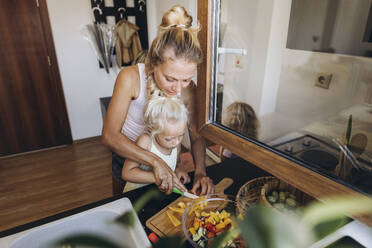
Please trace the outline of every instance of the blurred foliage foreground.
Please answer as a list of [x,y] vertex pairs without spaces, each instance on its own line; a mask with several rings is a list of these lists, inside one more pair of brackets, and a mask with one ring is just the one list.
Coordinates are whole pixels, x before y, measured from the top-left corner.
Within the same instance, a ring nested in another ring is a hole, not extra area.
[[[368,197],[342,196],[337,196],[321,200],[322,202],[317,201],[302,209],[301,214],[293,214],[289,212],[281,213],[271,208],[261,205],[257,205],[248,209],[243,218],[234,218],[236,225],[224,233],[218,236],[213,241],[208,247],[214,248],[225,247],[226,242],[239,236],[243,239],[246,247],[261,248],[308,248],[318,240],[326,236],[349,221],[350,220],[347,216],[354,216],[362,214],[372,214],[372,198]],[[109,240],[88,234],[79,234],[64,238],[55,243],[56,247],[74,247],[78,246],[102,248],[118,248],[131,247],[116,244]],[[147,202],[162,194],[158,191],[154,189],[148,192],[135,202],[133,210],[124,213],[115,219],[111,224],[116,224],[131,228],[133,227],[136,213],[144,207]],[[170,247],[175,248],[183,246],[183,242],[186,242],[182,236],[162,237],[157,243],[153,244],[153,248],[160,247]]]

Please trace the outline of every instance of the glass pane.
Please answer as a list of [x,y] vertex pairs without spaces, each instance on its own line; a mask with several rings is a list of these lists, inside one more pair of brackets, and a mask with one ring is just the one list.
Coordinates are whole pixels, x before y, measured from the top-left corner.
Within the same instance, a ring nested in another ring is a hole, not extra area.
[[[361,191],[372,194],[372,58],[306,51],[286,48],[289,28],[291,32],[304,32],[300,23],[290,23],[292,4],[302,5],[304,1],[288,1],[240,0],[233,1],[222,0],[217,2],[219,12],[216,16],[216,30],[214,65],[214,122],[234,130],[240,134],[257,140],[261,143],[268,145],[291,157],[304,166],[335,179],[340,179],[347,185]],[[359,0],[364,8],[354,7],[355,10],[364,11],[368,14],[370,10],[370,0],[368,7],[364,6],[366,1]],[[346,135],[349,121],[352,125],[350,137],[346,140]],[[345,1],[339,0],[339,13],[344,13],[342,7]],[[345,28],[351,32],[346,36],[354,36],[353,32]],[[349,22],[343,19],[344,26]],[[308,32],[315,32],[309,28]],[[226,156],[232,155],[226,152]]]

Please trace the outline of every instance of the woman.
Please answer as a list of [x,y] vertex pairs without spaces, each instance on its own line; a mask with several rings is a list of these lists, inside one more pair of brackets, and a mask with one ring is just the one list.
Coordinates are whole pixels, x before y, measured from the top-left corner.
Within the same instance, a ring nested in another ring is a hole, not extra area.
[[121,180],[121,170],[124,162],[124,158],[128,158],[139,163],[148,165],[153,168],[156,183],[160,190],[170,194],[174,186],[184,191],[187,190],[184,186],[163,160],[154,154],[141,148],[135,144],[136,139],[143,133],[145,126],[143,119],[143,110],[148,100],[152,97],[160,95],[169,97],[179,95],[187,107],[189,114],[189,130],[191,142],[191,149],[196,166],[193,187],[191,191],[195,193],[200,189],[200,194],[213,193],[214,189],[212,181],[205,173],[205,140],[197,133],[196,122],[196,85],[191,81],[202,58],[202,52],[197,37],[197,30],[191,28],[192,18],[182,6],[175,6],[164,14],[157,36],[152,43],[146,59],[146,65],[140,64],[124,68],[117,77],[112,97],[105,118],[102,133],[102,142],[108,146],[113,152],[113,178],[114,194],[122,192],[125,182]]

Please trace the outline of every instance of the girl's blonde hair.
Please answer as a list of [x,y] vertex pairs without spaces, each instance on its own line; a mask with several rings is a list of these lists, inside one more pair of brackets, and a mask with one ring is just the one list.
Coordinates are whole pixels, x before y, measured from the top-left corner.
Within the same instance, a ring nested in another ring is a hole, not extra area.
[[157,37],[153,40],[146,59],[146,65],[148,82],[147,93],[148,98],[155,96],[162,96],[162,93],[155,83],[153,78],[154,68],[155,67],[165,62],[167,58],[164,56],[164,52],[168,49],[172,49],[174,53],[175,58],[182,58],[188,61],[198,64],[202,63],[202,51],[197,36],[199,29],[199,24],[196,28],[192,28],[192,23],[193,19],[182,6],[177,5],[173,7],[163,15],[162,21],[158,29]]
[[164,132],[165,128],[167,122],[183,122],[187,123],[188,119],[188,113],[187,109],[183,103],[179,98],[175,97],[158,97],[150,99],[145,108],[144,121],[146,125],[148,130],[152,136]]
[[249,104],[242,102],[234,102],[227,107],[225,111],[224,115],[222,119],[222,124],[246,136],[251,137],[257,139],[258,133],[259,123],[254,110]]

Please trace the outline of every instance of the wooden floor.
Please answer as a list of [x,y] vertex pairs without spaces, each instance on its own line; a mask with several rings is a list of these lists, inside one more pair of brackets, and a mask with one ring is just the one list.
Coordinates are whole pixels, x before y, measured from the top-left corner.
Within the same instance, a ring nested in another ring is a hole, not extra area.
[[[0,158],[0,231],[4,230],[81,206],[107,198],[112,196],[111,157],[111,152],[104,146],[100,142],[99,137],[85,140],[72,145],[5,158]],[[211,165],[217,163],[206,155],[206,164]]]
[[0,158],[0,231],[4,230],[67,210],[110,197],[112,193],[111,162],[111,152],[101,144],[99,138],[92,138],[73,145],[6,158]]

